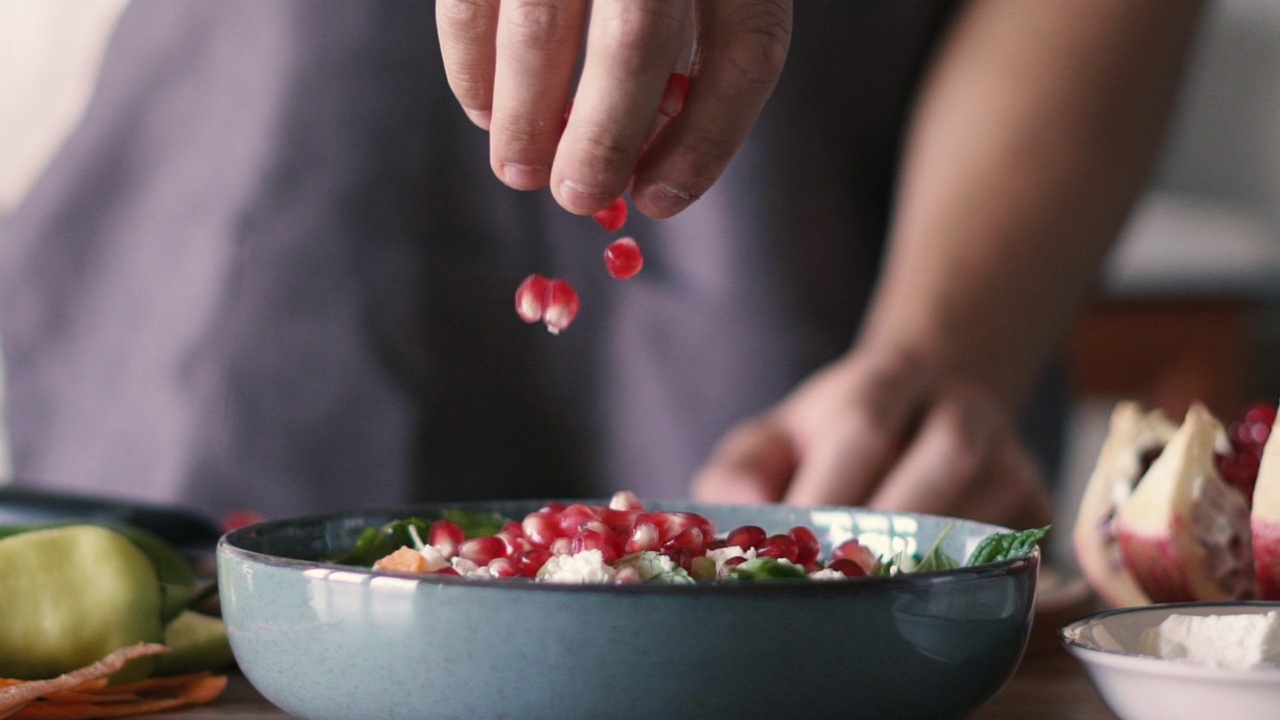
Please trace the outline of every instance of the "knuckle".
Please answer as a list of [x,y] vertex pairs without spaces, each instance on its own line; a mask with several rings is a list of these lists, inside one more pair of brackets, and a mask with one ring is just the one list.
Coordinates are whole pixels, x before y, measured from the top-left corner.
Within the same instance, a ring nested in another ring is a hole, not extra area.
[[468,41],[486,39],[498,20],[496,3],[486,0],[442,0],[438,4],[438,19],[446,31]]
[[616,175],[629,176],[634,167],[637,153],[635,149],[628,147],[623,139],[609,133],[598,131],[587,133],[576,142],[576,150],[584,165],[604,176],[612,177]]
[[503,22],[511,33],[511,39],[519,45],[537,48],[559,44],[573,27],[573,18],[566,4],[557,0],[524,0],[511,5],[509,14],[504,11]]

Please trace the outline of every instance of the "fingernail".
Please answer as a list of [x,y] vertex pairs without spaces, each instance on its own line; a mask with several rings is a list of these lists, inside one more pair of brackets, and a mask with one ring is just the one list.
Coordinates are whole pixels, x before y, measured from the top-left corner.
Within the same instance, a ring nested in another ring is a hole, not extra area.
[[694,194],[676,189],[660,181],[652,181],[640,191],[643,204],[648,206],[654,215],[660,217],[665,217],[673,215],[688,207],[698,197]]
[[491,113],[487,111],[477,111],[464,108],[464,112],[473,123],[482,129],[488,131],[491,123]]
[[562,182],[559,188],[561,203],[571,212],[582,215],[590,214],[611,204],[617,196],[616,194],[594,193],[587,191],[572,181],[567,180]]
[[548,181],[548,168],[514,163],[501,164],[501,176],[506,184],[513,189],[522,190],[534,190],[544,187]]

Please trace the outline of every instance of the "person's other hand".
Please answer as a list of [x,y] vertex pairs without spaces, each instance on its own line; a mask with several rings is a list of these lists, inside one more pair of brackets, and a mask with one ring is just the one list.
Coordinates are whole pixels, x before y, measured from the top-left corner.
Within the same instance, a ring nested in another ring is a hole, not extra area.
[[862,505],[878,509],[946,514],[1022,527],[1045,525],[1051,520],[1051,504],[1040,467],[1013,429],[1012,413],[1002,409],[994,394],[948,377],[944,371],[913,359],[855,352],[817,372],[775,408],[741,423],[727,434],[695,481],[694,497],[705,502],[785,502],[801,505],[837,504]]
[[[585,0],[437,0],[437,25],[449,86],[473,123],[490,131],[491,165],[497,177],[513,189],[532,190],[549,186],[556,200],[570,212],[585,215],[605,208],[630,186],[634,207],[651,217],[669,217],[686,208],[718,179],[743,142],[776,84],[790,43],[792,0],[594,0],[589,6]],[[660,109],[672,75],[695,44],[688,93],[677,115],[663,124]],[[581,76],[565,123],[585,29],[586,47]]]

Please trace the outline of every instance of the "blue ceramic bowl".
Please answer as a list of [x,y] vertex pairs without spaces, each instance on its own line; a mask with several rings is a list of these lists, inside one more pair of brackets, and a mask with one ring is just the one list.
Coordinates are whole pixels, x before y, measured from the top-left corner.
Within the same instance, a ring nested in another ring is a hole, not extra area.
[[[349,548],[363,528],[412,514],[430,518],[438,506],[264,523],[227,534],[217,547],[221,604],[235,655],[245,675],[263,695],[286,711],[306,720],[374,718],[488,719],[652,718],[964,718],[1000,690],[1020,661],[1030,630],[1039,555],[946,572],[840,582],[788,581],[750,584],[585,586],[386,575],[320,560],[329,553]],[[1004,528],[950,518],[835,508],[680,504],[651,504],[652,509],[688,510],[708,516],[723,530],[752,523],[772,532],[803,524],[815,529],[826,551],[854,536],[875,551],[927,549],[949,524],[952,528],[942,547],[953,557],[965,558],[981,538]],[[448,505],[521,517],[543,504],[535,501]]]

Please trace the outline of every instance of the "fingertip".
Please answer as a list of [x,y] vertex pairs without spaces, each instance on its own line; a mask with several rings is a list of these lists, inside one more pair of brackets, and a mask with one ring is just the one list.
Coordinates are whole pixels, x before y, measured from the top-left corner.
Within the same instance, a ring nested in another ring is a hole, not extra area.
[[586,189],[583,185],[571,180],[565,180],[552,187],[552,194],[560,205],[570,212],[577,215],[589,215],[609,207],[620,196],[621,192],[596,192]]
[[493,168],[496,176],[506,185],[517,190],[536,190],[547,186],[548,182],[549,170],[543,167],[518,163],[508,163],[496,162]]
[[474,125],[485,131],[489,131],[491,126],[492,116],[490,111],[475,110],[464,108],[464,112]]

